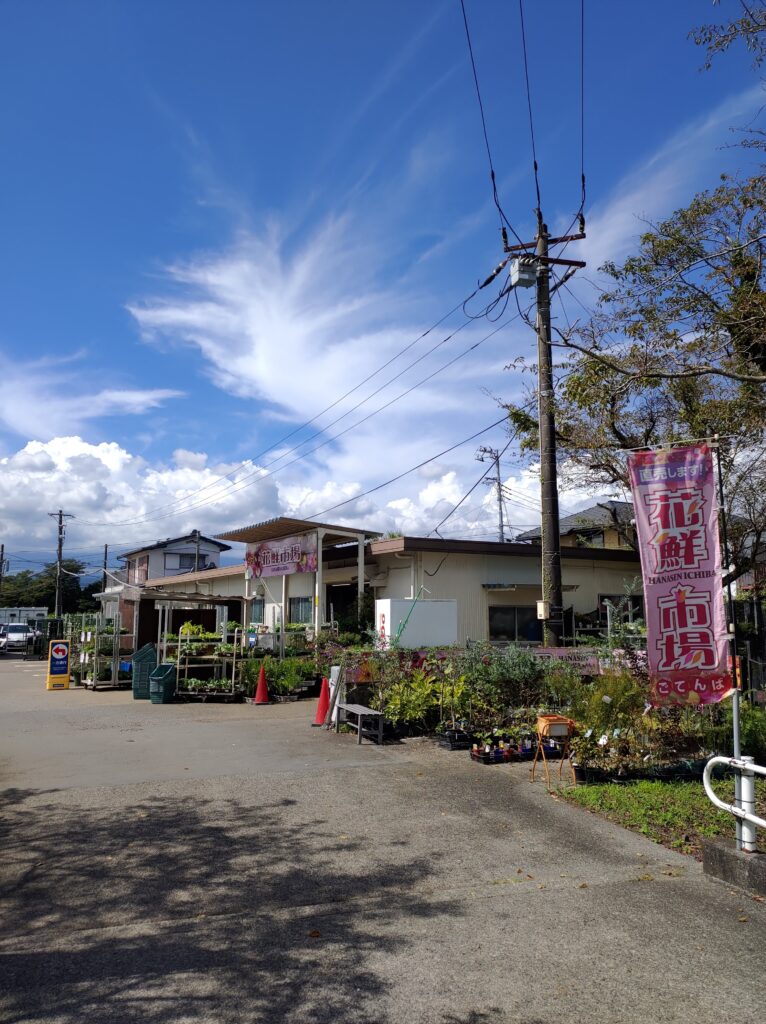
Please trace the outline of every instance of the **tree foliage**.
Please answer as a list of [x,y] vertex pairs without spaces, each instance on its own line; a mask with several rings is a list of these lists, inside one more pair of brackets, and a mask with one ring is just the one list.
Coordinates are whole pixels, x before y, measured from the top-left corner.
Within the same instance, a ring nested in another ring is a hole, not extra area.
[[763,386],[766,382],[766,265],[766,179],[759,175],[742,180],[724,176],[716,189],[698,194],[690,204],[642,235],[637,252],[620,265],[609,263],[601,268],[614,285],[599,298],[594,315],[563,339],[566,345],[584,353],[620,376],[637,378],[647,383],[718,378],[714,385],[726,398],[745,396],[759,404],[751,412],[763,416]]
[[[591,315],[558,337],[570,353],[559,370],[556,403],[557,439],[569,482],[628,487],[626,450],[698,439],[719,435],[736,575],[747,570],[753,557],[766,548],[766,284],[764,280],[764,244],[766,237],[766,182],[759,176],[744,180],[724,178],[715,190],[701,194],[641,237],[636,253],[619,265],[611,263],[602,268],[608,282]],[[537,444],[537,422],[521,407],[509,407],[509,414],[530,448]]]
[[[2,607],[47,607],[52,614],[55,606],[56,574],[56,562],[47,564],[43,570],[37,573],[27,570],[4,577],[2,589]],[[67,613],[90,611],[99,607],[93,595],[101,590],[101,581],[96,581],[82,588],[80,575],[85,567],[82,562],[72,559],[63,559],[62,564],[62,612]]]
[[[766,57],[766,11],[759,0],[742,0],[739,4],[740,16],[728,22],[707,24],[692,30],[690,35],[696,44],[705,47],[706,53],[705,67],[710,68],[716,56],[729,50],[732,45],[742,42],[751,56],[754,67],[760,67]],[[718,0],[714,0],[715,6],[719,6]]]

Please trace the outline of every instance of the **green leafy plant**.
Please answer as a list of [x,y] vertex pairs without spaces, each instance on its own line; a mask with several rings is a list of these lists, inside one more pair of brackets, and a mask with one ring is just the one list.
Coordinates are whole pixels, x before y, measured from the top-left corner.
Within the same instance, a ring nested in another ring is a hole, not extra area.
[[188,620],[183,623],[179,631],[182,636],[201,636],[204,632],[204,627],[200,624],[195,624],[190,621],[192,620]]
[[438,716],[440,688],[437,678],[432,674],[421,668],[416,668],[409,675],[391,686],[386,693],[384,702],[381,708],[389,719],[396,724],[418,725],[425,729],[435,725]]

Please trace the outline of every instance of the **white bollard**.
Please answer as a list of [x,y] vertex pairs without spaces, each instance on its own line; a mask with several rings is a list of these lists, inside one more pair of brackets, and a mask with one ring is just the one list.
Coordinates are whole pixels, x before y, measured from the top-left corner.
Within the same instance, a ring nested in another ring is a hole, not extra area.
[[[755,815],[755,776],[753,772],[744,767],[741,772],[741,807],[747,813]],[[756,852],[756,827],[754,823],[741,818],[741,848],[743,852]],[[749,765],[754,763],[754,758],[750,756],[743,756],[739,759]]]

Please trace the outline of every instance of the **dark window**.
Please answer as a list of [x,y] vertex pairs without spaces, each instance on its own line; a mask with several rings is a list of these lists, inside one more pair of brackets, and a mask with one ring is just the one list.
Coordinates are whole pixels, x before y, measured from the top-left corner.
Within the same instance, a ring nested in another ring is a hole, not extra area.
[[541,623],[537,618],[537,607],[489,606],[489,635],[491,640],[519,642],[540,641],[542,637]]
[[265,598],[256,598],[252,601],[251,608],[250,621],[259,624],[263,624],[264,620],[265,602]]
[[312,617],[312,599],[308,597],[289,598],[288,619],[289,623],[311,624],[313,620]]
[[179,568],[183,569],[192,570],[194,569],[196,564],[201,569],[205,568],[206,564],[206,555],[200,554],[198,558],[194,553],[179,554]]

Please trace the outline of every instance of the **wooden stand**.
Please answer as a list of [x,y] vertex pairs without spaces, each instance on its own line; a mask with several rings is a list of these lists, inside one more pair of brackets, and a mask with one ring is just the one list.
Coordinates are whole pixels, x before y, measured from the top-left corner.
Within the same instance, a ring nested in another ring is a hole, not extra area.
[[534,782],[537,762],[541,757],[543,765],[548,789],[551,790],[550,772],[544,744],[546,739],[554,739],[562,744],[561,758],[559,764],[558,778],[562,781],[562,776],[564,761],[568,761],[572,777],[572,784],[576,786],[576,778],[573,764],[571,760],[570,741],[574,731],[575,723],[570,719],[559,715],[552,714],[548,715],[538,715],[537,722],[537,747],[531,769],[531,776],[530,781]]

